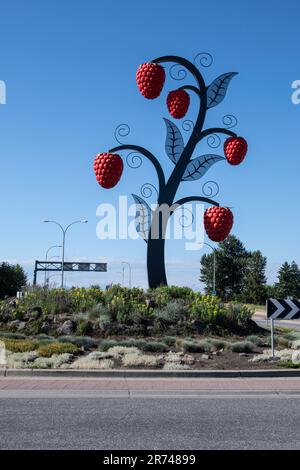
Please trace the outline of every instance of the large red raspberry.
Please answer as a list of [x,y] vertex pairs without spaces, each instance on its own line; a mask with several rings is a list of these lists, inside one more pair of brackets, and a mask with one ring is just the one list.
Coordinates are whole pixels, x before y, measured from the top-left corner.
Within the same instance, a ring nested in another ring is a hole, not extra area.
[[204,217],[204,225],[208,236],[211,240],[216,242],[220,242],[226,239],[229,234],[231,229],[233,225],[233,214],[229,208],[212,206],[205,210]]
[[162,90],[165,80],[165,72],[162,66],[158,64],[152,63],[145,63],[140,65],[136,73],[136,80],[140,91],[145,98],[149,99],[153,99],[157,98],[160,94]]
[[227,139],[226,140],[224,144],[224,151],[228,162],[232,165],[237,165],[241,163],[244,159],[247,152],[248,145],[245,139],[241,137],[231,137]]
[[114,187],[119,181],[123,171],[123,161],[121,157],[117,154],[107,153],[102,153],[95,156],[94,162],[94,170],[96,178],[99,184],[104,188],[108,189]]
[[168,94],[167,101],[167,106],[170,114],[176,119],[180,119],[184,117],[188,110],[190,102],[190,98],[188,93],[186,91],[182,90],[174,90],[176,91],[172,91]]

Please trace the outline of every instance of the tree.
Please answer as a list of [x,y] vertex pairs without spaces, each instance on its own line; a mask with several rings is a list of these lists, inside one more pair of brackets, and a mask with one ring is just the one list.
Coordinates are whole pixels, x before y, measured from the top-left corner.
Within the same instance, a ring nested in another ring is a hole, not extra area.
[[10,297],[15,295],[20,290],[22,286],[26,285],[27,281],[26,275],[23,269],[19,264],[13,265],[3,262],[0,266],[0,299],[2,299],[6,296]]
[[283,298],[288,297],[293,297],[300,298],[300,271],[298,266],[294,260],[291,264],[285,261],[278,271],[278,281],[276,284],[276,288],[279,296]]
[[243,283],[242,300],[245,302],[255,304],[261,304],[265,302],[267,297],[267,293],[265,271],[267,261],[260,251],[251,252],[247,259]]
[[[241,241],[233,235],[229,235],[226,240],[220,243],[218,248],[215,250],[216,260],[216,294],[225,300],[235,298],[242,293],[245,272],[249,255]],[[209,254],[207,255],[203,255],[200,262],[201,263],[200,274],[200,281],[205,283],[207,293],[212,292],[213,268],[213,254]]]
[[[148,69],[145,76],[141,81],[143,88],[148,84],[146,75],[151,76],[149,84],[150,99],[158,96],[163,85],[163,81],[157,95],[153,96],[153,90],[157,87],[151,74],[154,68],[159,69],[164,76],[164,72],[160,64],[165,63],[174,63],[170,69],[171,77],[174,65],[184,67],[175,79],[185,78],[187,70],[192,76],[196,84],[183,85],[175,91],[188,95],[186,91],[191,91],[199,102],[197,116],[194,123],[186,122],[191,132],[186,144],[178,127],[168,119],[164,119],[167,130],[165,149],[168,157],[174,165],[170,178],[166,178],[160,162],[155,155],[145,148],[138,145],[124,144],[117,137],[129,135],[123,124],[115,134],[117,141],[121,144],[109,150],[109,152],[129,151],[126,161],[130,167],[139,167],[143,157],[151,162],[156,173],[158,182],[157,193],[157,206],[153,211],[144,199],[137,195],[132,195],[137,207],[136,223],[137,231],[147,244],[147,267],[149,288],[155,288],[161,285],[167,285],[167,281],[165,269],[165,242],[168,220],[177,208],[189,202],[198,201],[216,206],[220,205],[212,199],[213,195],[209,194],[210,198],[199,195],[184,197],[176,200],[177,191],[183,181],[192,181],[200,179],[212,165],[225,159],[223,156],[212,154],[211,150],[208,154],[193,157],[194,152],[199,143],[207,142],[213,149],[217,146],[210,143],[221,142],[219,134],[238,139],[236,134],[230,130],[236,122],[229,114],[223,118],[224,127],[213,127],[204,129],[204,123],[208,112],[223,101],[230,81],[237,74],[234,72],[224,73],[207,85],[202,74],[195,64],[181,57],[173,56],[165,56],[155,59],[150,63],[140,66]],[[208,67],[208,62],[213,59],[208,55],[204,56],[199,54],[200,64]],[[102,174],[100,170],[101,163],[96,162],[98,179],[102,180]],[[141,194],[145,196],[145,184],[141,189]],[[107,188],[112,184],[109,180]]]

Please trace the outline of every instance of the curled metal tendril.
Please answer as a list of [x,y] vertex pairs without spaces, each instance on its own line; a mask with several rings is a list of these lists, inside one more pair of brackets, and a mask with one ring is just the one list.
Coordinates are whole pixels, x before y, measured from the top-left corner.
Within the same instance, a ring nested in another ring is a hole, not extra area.
[[228,129],[230,129],[234,127],[238,124],[238,119],[233,115],[227,114],[229,115],[225,115],[222,119],[223,125]]
[[129,167],[135,169],[139,168],[142,164],[142,159],[140,155],[139,155],[135,152],[131,152],[127,155],[126,160],[126,162]]
[[198,62],[202,67],[209,67],[211,66],[213,62],[213,58],[211,54],[207,52],[200,52],[202,53],[198,53],[195,57],[193,62],[196,67]]
[[210,148],[218,148],[221,144],[221,138],[216,134],[210,134],[207,139],[207,143]]
[[169,69],[169,74],[172,79],[177,80],[181,80],[185,79],[187,75],[187,71],[179,64],[175,63]]
[[[191,210],[183,207],[180,209],[182,210],[182,214],[178,219],[178,221],[181,227],[184,228],[190,227],[193,224],[194,220],[194,215]],[[188,217],[185,213],[185,211],[189,213],[189,215]],[[187,222],[184,221],[188,220],[187,221]]]
[[130,128],[128,124],[124,123],[122,123],[117,126],[114,133],[114,136],[116,140],[119,144],[123,144],[123,142],[119,139],[125,137],[127,137],[128,136],[130,132]]
[[153,184],[149,183],[144,183],[141,187],[140,192],[143,197],[148,198],[152,197],[153,193],[155,192],[157,195],[158,198],[158,191],[156,187]]
[[208,181],[203,184],[202,189],[203,195],[207,197],[215,197],[219,192],[219,185],[214,181]]
[[189,132],[193,130],[194,128],[194,122],[191,120],[186,120],[182,122],[182,129],[187,132]]

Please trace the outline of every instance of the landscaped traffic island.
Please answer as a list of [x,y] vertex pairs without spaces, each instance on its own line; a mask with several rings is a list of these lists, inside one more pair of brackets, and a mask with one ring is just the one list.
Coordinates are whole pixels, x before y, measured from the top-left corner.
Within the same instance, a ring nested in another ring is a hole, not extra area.
[[198,294],[187,288],[163,287],[147,291],[135,288],[129,289],[115,286],[105,291],[97,287],[66,290],[54,289],[38,289],[30,292],[21,300],[11,299],[0,303],[0,340],[6,349],[6,368],[45,369],[51,368],[78,369],[146,368],[172,370],[205,369],[244,369],[286,367],[300,367],[300,333],[282,329],[276,331],[276,357],[272,358],[270,352],[270,335],[268,329],[260,328],[252,319],[252,309],[236,302],[225,303],[216,297]]

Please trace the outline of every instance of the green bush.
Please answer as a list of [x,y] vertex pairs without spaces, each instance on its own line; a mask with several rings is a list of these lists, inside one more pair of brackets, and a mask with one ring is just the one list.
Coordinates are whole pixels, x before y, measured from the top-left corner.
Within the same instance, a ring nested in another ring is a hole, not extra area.
[[99,349],[102,351],[107,351],[111,348],[119,345],[119,342],[115,340],[114,340],[105,339],[100,342]]
[[176,300],[178,301],[172,301],[168,302],[165,306],[160,309],[154,310],[154,314],[155,320],[159,321],[162,324],[166,325],[170,325],[175,324],[185,317],[186,313],[186,308],[182,301]]
[[73,344],[71,343],[64,343],[56,342],[46,345],[42,345],[38,347],[37,351],[40,357],[50,357],[55,354],[63,354],[65,353],[74,354],[78,352],[78,348]]
[[162,339],[162,340],[166,345],[170,347],[170,346],[174,346],[176,344],[177,338],[174,336],[164,336]]
[[239,341],[237,342],[231,343],[229,347],[232,351],[232,352],[239,353],[251,353],[255,352],[255,346],[252,342],[246,341]]
[[184,340],[179,344],[184,352],[197,353],[201,353],[211,351],[212,347],[212,344],[207,340],[201,340],[197,342]]
[[84,336],[90,334],[92,331],[92,325],[90,321],[84,318],[81,318],[77,321],[76,326],[76,334],[80,336]]
[[149,289],[147,293],[147,297],[153,301],[157,306],[159,308],[165,307],[169,302],[180,299],[186,304],[190,303],[194,298],[196,294],[193,291],[193,290],[187,287],[169,286],[164,286],[154,289]]
[[16,339],[24,339],[26,338],[25,335],[19,333],[7,332],[1,332],[0,330],[0,340],[1,338]]
[[148,352],[164,352],[168,351],[168,348],[166,344],[162,342],[154,341],[145,341],[145,344],[143,348],[141,348],[143,351]]
[[47,334],[39,334],[34,338],[41,344],[47,344],[51,343],[55,341],[54,337],[46,335]]
[[97,345],[97,341],[92,338],[88,336],[61,336],[57,338],[57,341],[64,343],[71,343],[75,345],[80,348],[81,347],[88,348],[86,349],[95,348]]
[[267,345],[266,339],[264,338],[260,338],[259,336],[255,335],[250,335],[246,337],[246,341],[248,341],[256,345],[257,346],[262,347]]

